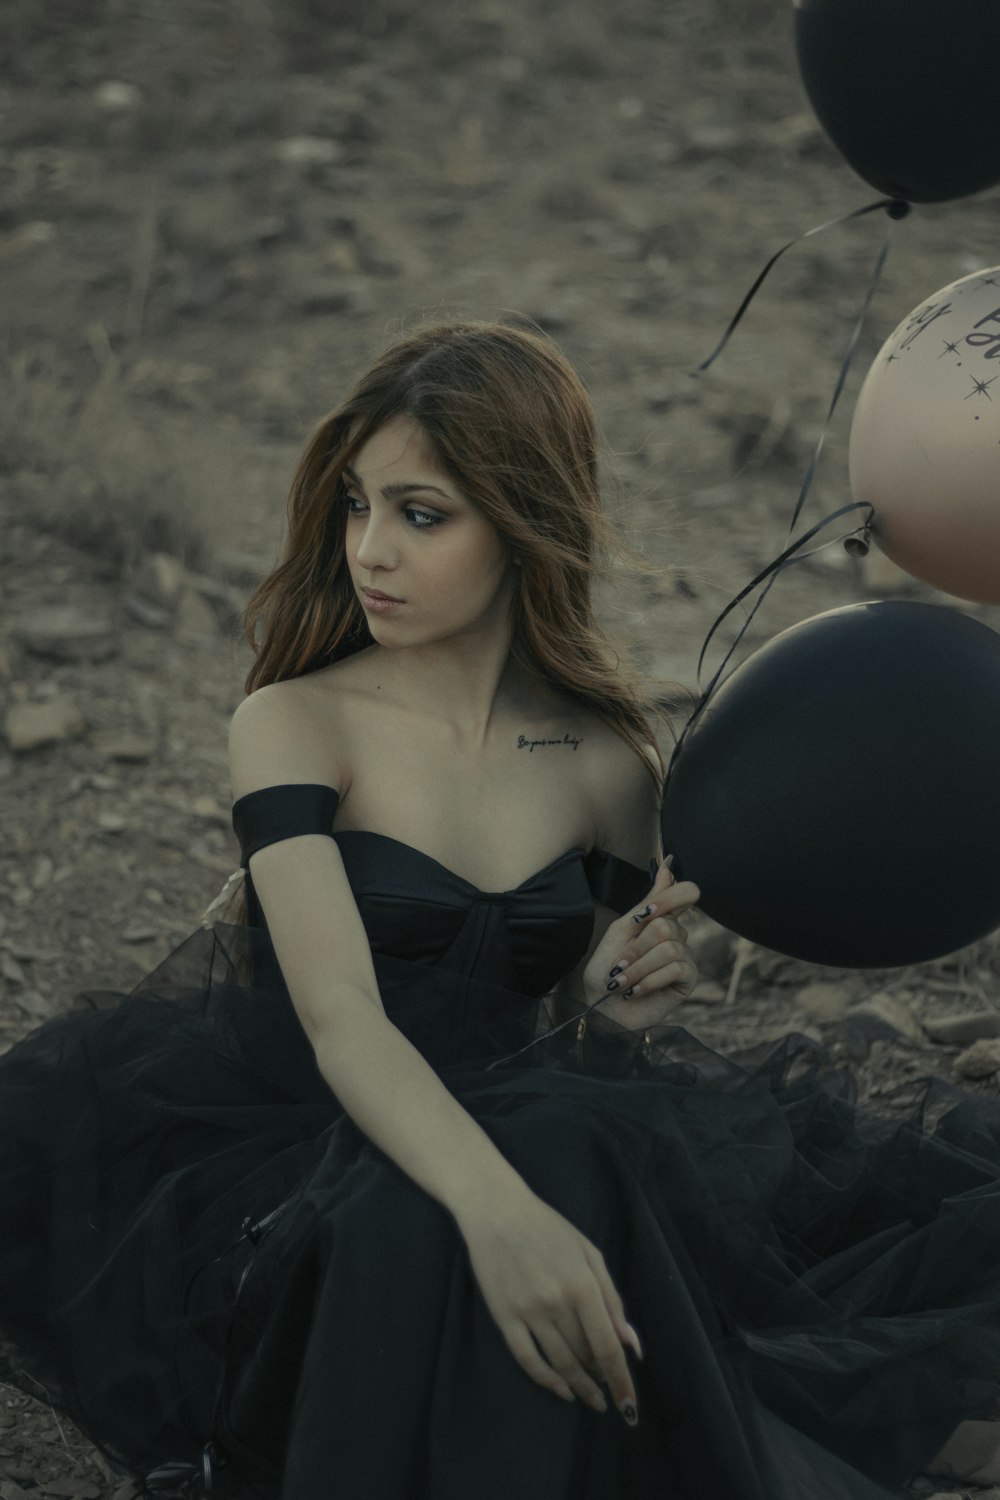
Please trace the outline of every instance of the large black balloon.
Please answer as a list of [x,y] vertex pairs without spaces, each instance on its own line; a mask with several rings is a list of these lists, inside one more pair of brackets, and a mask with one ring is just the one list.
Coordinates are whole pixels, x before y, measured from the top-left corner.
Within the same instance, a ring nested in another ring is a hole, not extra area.
[[944,201],[975,193],[1000,181],[1000,130],[997,119],[997,71],[1000,58],[1000,4],[995,0],[796,0],[795,29],[797,53],[806,91],[822,125],[854,170],[883,193],[912,202]]
[[949,606],[892,600],[853,605],[823,613],[784,631],[742,663],[714,694],[690,729],[667,781],[661,818],[665,850],[675,854],[674,874],[701,887],[700,907],[714,920],[760,945],[814,963],[849,968],[892,967],[937,959],[989,934],[1000,924],[1000,634]]

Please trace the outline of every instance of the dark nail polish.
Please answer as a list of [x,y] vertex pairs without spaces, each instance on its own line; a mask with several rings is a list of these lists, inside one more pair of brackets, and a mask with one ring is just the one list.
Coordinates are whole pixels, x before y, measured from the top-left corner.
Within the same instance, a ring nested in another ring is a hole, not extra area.
[[623,971],[626,965],[618,964],[608,973],[608,979],[611,979]]
[[631,1426],[637,1425],[638,1421],[637,1413],[634,1404],[630,1402],[625,1402],[621,1409],[623,1415],[627,1423]]
[[633,921],[637,923],[645,919],[652,911],[652,906],[647,904],[647,907],[633,917]]
[[634,986],[632,986],[622,992],[623,998],[627,998],[632,996],[634,990]]
[[612,979],[606,986],[606,992],[614,991],[618,988],[620,980],[616,979]]

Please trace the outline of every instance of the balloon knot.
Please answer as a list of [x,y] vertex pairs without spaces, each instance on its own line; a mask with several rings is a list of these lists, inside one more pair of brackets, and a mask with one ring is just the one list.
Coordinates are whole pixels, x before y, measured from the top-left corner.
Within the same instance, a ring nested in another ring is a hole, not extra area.
[[887,206],[887,215],[894,221],[899,221],[904,219],[912,212],[912,204],[905,200],[901,199],[896,199]]

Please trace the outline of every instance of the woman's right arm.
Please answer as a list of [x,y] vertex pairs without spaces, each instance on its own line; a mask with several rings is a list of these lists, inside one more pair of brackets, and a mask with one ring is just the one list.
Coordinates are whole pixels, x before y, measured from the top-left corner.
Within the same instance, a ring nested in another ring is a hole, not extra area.
[[[622,1344],[630,1339],[623,1308],[598,1248],[533,1192],[415,1048],[387,1018],[380,998],[367,936],[335,841],[324,834],[305,834],[267,845],[250,857],[253,880],[288,991],[327,1084],[358,1127],[408,1175],[451,1213],[468,1249],[474,1274],[489,1308],[514,1357],[538,1383],[572,1400],[574,1393],[595,1405],[604,1401],[588,1369],[606,1382],[620,1408],[636,1398]],[[326,738],[321,750],[280,693],[262,688],[242,702],[232,719],[229,746],[234,799],[259,788],[291,782],[328,781],[333,750]]]

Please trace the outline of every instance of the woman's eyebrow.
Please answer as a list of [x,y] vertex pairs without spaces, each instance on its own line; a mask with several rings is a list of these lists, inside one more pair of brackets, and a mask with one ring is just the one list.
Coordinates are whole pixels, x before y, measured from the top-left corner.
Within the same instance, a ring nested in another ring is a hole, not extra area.
[[[398,483],[384,486],[381,492],[388,497],[396,497],[416,492],[431,492],[439,494],[448,501],[454,498],[438,487],[429,483],[420,482],[405,484]],[[348,466],[343,471],[345,477],[360,489],[364,488],[358,475]]]

